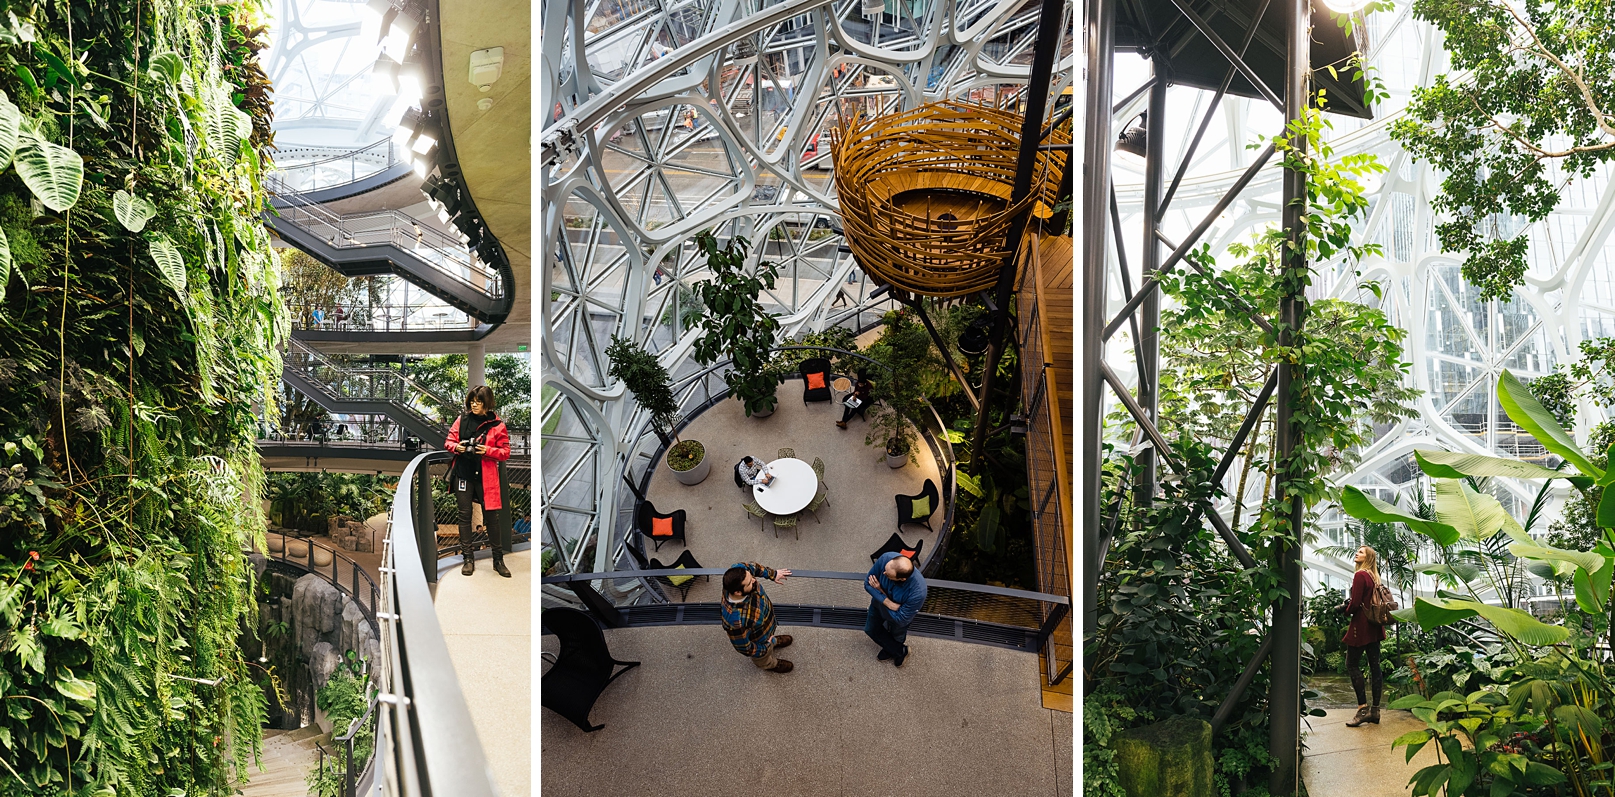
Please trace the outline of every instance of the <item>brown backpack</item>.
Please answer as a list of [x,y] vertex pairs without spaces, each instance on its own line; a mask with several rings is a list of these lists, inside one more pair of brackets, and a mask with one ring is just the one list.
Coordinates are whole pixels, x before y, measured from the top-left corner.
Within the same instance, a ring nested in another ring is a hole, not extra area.
[[1399,604],[1395,599],[1390,589],[1380,580],[1376,578],[1374,587],[1370,593],[1365,607],[1366,617],[1371,623],[1383,626],[1387,626],[1395,623],[1396,619],[1391,613],[1399,608]]

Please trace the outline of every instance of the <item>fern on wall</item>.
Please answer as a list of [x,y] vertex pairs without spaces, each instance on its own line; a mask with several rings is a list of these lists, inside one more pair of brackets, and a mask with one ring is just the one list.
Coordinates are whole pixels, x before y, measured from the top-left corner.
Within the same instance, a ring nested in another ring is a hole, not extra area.
[[0,269],[0,795],[224,795],[259,748],[265,701],[236,639],[254,611],[252,569],[241,551],[262,536],[261,474],[254,445],[255,407],[272,409],[287,321],[278,296],[278,268],[260,219],[270,128],[268,81],[258,64],[264,9],[254,0],[202,3],[189,0],[0,0]]

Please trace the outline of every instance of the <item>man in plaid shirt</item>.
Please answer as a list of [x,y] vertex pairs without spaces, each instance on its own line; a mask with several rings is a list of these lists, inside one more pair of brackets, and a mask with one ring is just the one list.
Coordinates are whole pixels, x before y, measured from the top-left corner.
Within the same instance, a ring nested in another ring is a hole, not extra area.
[[790,635],[775,635],[776,626],[772,603],[760,585],[759,579],[769,579],[781,584],[792,572],[788,569],[775,570],[753,563],[736,563],[727,570],[723,579],[724,599],[719,603],[722,622],[735,649],[750,658],[758,668],[782,674],[790,672],[794,666],[792,662],[776,657],[776,650],[788,647],[793,641]]

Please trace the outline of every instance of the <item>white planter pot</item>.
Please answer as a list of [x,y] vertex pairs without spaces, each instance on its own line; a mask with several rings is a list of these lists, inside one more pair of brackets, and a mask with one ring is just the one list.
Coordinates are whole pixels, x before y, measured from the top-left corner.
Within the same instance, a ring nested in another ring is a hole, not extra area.
[[753,418],[764,418],[774,414],[777,408],[777,402],[776,404],[776,408],[761,412],[754,412],[749,416]]
[[907,452],[903,454],[895,457],[889,453],[886,454],[885,459],[886,463],[890,468],[895,469],[901,468],[908,464],[909,460],[909,456]]
[[711,460],[704,457],[694,468],[687,471],[673,471],[669,469],[680,483],[693,486],[702,482],[708,476],[711,466]]

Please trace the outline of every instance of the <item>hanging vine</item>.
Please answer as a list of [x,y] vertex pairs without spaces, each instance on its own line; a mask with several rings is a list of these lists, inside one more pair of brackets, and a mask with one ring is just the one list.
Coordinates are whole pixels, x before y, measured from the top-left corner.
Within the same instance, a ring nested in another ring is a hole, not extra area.
[[274,256],[260,221],[270,118],[269,83],[258,63],[264,13],[258,2],[0,0],[0,725],[0,795],[124,795],[227,794],[259,747],[265,702],[236,643],[242,621],[253,613],[253,571],[241,551],[262,534],[255,407],[272,412],[281,369],[277,346],[287,333]]

